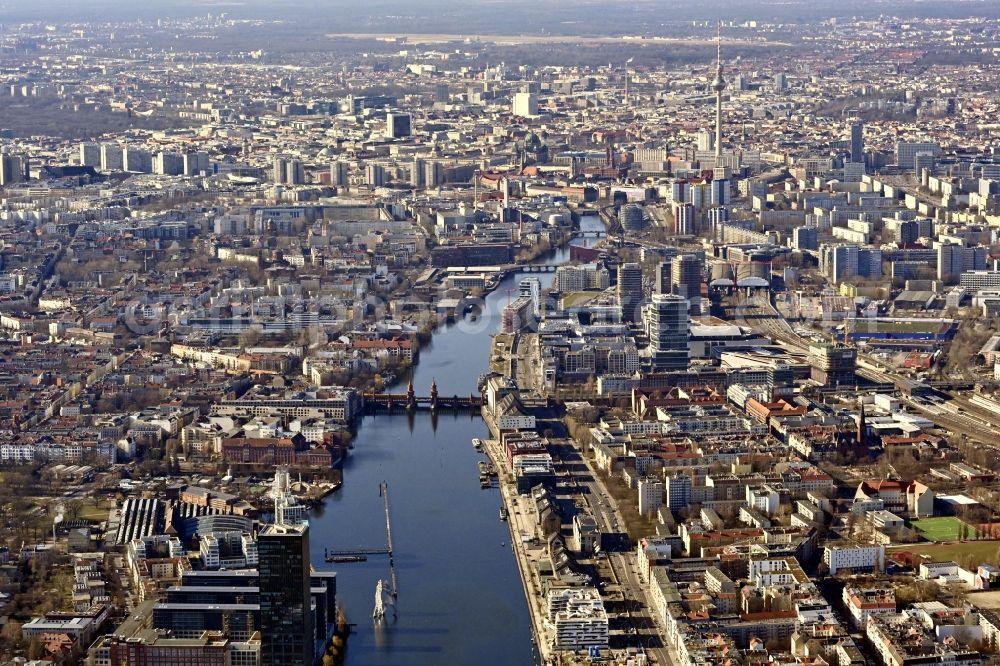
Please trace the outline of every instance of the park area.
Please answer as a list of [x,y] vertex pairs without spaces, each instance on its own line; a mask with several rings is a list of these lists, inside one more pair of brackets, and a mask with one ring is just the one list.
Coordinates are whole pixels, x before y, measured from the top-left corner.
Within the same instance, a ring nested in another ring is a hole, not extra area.
[[[1000,541],[968,541],[960,543],[938,544],[909,544],[891,548],[887,553],[890,557],[906,552],[916,555],[928,556],[929,561],[941,562],[946,561],[953,561],[966,568],[975,567],[982,564],[1000,565]],[[914,561],[909,562],[915,565],[919,563],[919,557]]]
[[910,526],[919,533],[921,537],[929,541],[941,542],[957,541],[976,537],[976,529],[953,517],[933,517],[910,521]]

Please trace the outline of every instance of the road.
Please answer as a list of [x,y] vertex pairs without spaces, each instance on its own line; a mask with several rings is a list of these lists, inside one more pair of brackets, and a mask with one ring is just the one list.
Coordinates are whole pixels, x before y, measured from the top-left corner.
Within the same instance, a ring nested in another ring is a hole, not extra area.
[[[638,571],[638,560],[635,548],[631,548],[626,551],[608,551],[606,559],[613,588],[604,587],[605,597],[614,590],[621,590],[623,612],[620,619],[625,628],[625,635],[620,637],[626,641],[626,645],[642,649],[652,663],[672,665],[676,662],[666,647],[665,630],[657,625],[647,591],[647,584],[641,580]],[[559,460],[559,470],[562,474],[559,484],[561,491],[571,498],[583,497],[587,505],[587,512],[594,516],[602,534],[622,534],[625,530],[617,504],[608,492],[592,464],[569,439],[551,443],[550,449]]]
[[534,340],[537,334],[529,333],[521,333],[515,336],[514,349],[512,350],[514,371],[513,373],[515,381],[522,394],[529,396],[535,393],[535,381],[537,361],[532,351]]

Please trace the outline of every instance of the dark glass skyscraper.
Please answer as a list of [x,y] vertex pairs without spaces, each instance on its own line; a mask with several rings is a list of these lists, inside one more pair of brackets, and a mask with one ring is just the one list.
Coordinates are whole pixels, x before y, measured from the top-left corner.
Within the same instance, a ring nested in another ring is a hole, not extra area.
[[653,372],[687,369],[689,360],[689,345],[690,331],[689,304],[686,298],[671,294],[654,294],[645,311],[645,324],[650,342],[650,361]]
[[261,625],[261,666],[311,666],[314,658],[314,638],[310,594],[310,568],[308,524],[298,525],[269,525],[258,536],[260,609]]
[[862,122],[858,121],[851,124],[851,162],[864,163],[864,130]]
[[635,263],[625,263],[618,268],[617,297],[622,310],[623,319],[627,322],[637,321],[641,316],[640,308],[643,301],[643,281],[641,267]]

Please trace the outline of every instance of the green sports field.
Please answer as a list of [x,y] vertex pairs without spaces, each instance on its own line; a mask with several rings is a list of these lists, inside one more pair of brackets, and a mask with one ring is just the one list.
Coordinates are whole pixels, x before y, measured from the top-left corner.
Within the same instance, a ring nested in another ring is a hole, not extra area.
[[[911,521],[910,525],[925,539],[936,542],[955,541],[962,539],[960,529],[963,524],[959,519],[952,517],[932,517]],[[965,538],[972,538],[976,535],[974,528],[969,526]]]
[[888,553],[907,551],[916,554],[928,556],[931,561],[954,561],[963,566],[976,566],[981,563],[986,563],[996,565],[1000,564],[1000,541],[970,541],[965,543],[947,544],[908,544],[892,547]]

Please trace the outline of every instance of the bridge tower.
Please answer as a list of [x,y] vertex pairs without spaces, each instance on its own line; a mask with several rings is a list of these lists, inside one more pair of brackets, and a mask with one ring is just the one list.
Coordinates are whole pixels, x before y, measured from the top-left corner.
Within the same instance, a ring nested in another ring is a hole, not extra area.
[[438,407],[438,390],[436,382],[436,379],[434,379],[431,386],[430,391],[430,406],[432,411],[436,411]]
[[414,410],[416,407],[416,401],[414,387],[413,383],[412,376],[408,383],[406,395],[406,406],[408,410]]

